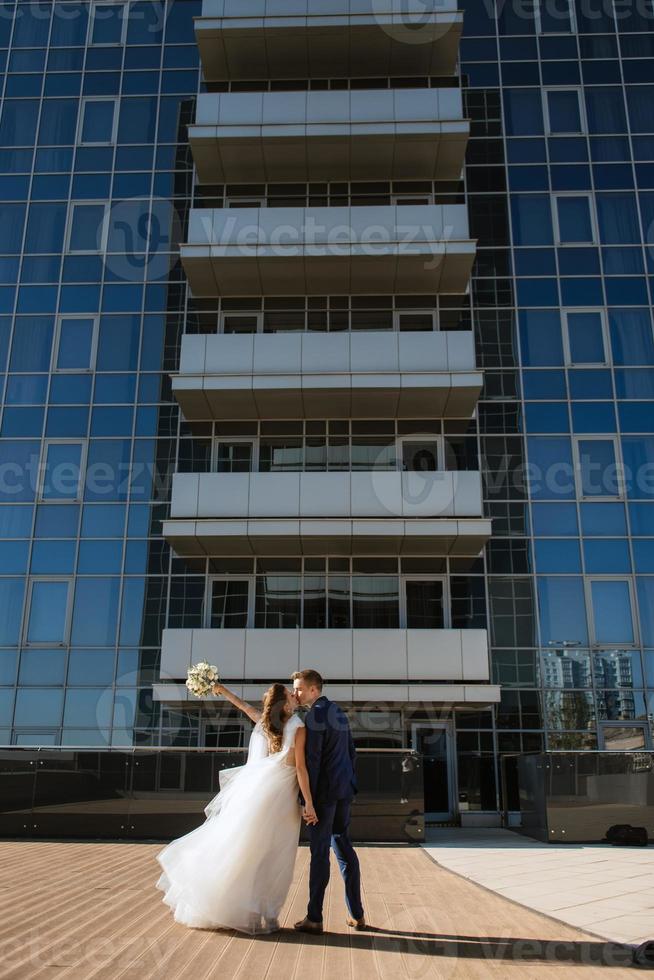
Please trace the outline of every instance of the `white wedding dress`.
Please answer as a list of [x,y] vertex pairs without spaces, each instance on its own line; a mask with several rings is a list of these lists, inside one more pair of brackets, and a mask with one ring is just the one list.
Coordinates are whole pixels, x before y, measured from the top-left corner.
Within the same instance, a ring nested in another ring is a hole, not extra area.
[[294,743],[297,729],[305,723],[294,714],[285,725],[281,751],[270,754],[267,739],[258,721],[251,735],[246,763],[242,766],[221,771],[219,775],[220,790],[205,807],[206,819],[202,825],[169,843],[156,857],[163,870],[155,886],[165,892],[162,900],[173,909],[176,921],[195,928],[231,928],[251,935],[272,932],[278,928],[278,916],[285,900],[293,877],[301,821],[296,768],[285,761]]

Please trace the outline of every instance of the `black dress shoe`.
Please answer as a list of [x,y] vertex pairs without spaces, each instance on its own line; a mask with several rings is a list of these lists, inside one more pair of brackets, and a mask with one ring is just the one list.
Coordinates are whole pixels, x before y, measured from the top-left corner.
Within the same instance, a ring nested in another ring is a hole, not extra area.
[[323,926],[322,922],[314,922],[306,917],[305,918],[295,923],[294,926],[295,930],[311,934],[323,934]]

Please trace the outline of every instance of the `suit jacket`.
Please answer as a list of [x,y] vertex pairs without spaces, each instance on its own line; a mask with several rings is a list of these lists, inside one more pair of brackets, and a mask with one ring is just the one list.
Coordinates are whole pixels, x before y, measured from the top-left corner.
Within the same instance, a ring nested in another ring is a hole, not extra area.
[[[340,706],[323,695],[318,698],[304,717],[306,729],[306,762],[313,803],[329,803],[353,798],[358,789],[355,769],[356,755],[354,744],[347,717]],[[301,792],[299,802],[304,803]]]

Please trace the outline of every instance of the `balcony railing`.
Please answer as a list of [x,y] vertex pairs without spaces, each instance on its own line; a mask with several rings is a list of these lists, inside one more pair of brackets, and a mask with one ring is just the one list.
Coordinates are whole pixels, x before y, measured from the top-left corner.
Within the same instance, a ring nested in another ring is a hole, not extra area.
[[362,332],[187,335],[183,336],[179,375],[173,377],[173,391],[187,420],[239,418],[372,418],[390,415],[399,418],[439,417],[470,417],[475,406],[482,386],[482,374],[476,370],[474,342],[472,331],[428,331],[424,332],[366,331]]
[[465,293],[476,251],[476,242],[470,239],[466,204],[449,205],[194,209],[190,215],[188,243],[181,246],[182,261],[193,293],[197,296],[329,295],[378,294],[382,282],[387,293]]
[[455,69],[463,18],[455,0],[204,0],[202,17],[196,21],[196,32],[205,78],[210,80],[265,79],[451,75]]
[[198,100],[195,124],[189,128],[189,137],[200,181],[211,183],[261,183],[278,181],[421,180],[459,180],[469,133],[469,122],[463,119],[461,92],[458,88],[345,90],[282,92],[201,94]]

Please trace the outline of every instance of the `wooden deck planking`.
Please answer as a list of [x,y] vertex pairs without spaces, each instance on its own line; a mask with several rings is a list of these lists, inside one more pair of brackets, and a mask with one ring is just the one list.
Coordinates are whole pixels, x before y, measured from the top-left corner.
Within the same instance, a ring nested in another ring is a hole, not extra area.
[[[189,929],[175,922],[154,884],[161,870],[154,856],[164,845],[104,842],[0,841],[0,980],[148,980],[301,980],[308,975],[317,980],[474,980],[482,978],[521,980],[571,980],[603,974],[617,980],[627,976],[627,966],[599,967],[598,955],[608,944],[502,898],[436,865],[422,849],[409,846],[367,846],[358,848],[362,871],[364,909],[373,930],[358,933],[347,928],[343,885],[335,860],[325,903],[325,935],[316,937],[296,933],[291,926],[306,913],[309,849],[299,848],[292,886],[281,917],[282,931],[256,939],[229,931]],[[550,962],[542,944],[550,941],[572,943],[573,961]],[[530,957],[519,956],[521,941],[536,943],[540,951]]]

